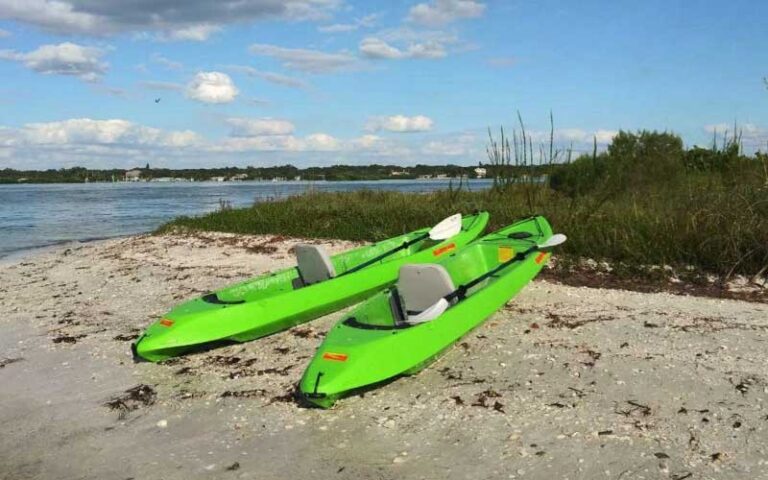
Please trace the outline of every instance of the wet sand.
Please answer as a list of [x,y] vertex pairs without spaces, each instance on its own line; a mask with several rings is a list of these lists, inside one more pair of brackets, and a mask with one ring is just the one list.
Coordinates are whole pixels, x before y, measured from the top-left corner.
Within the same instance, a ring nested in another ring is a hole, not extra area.
[[[748,479],[768,478],[768,305],[741,301],[577,287],[537,281],[424,372],[342,401],[330,411],[300,408],[290,394],[323,335],[344,312],[254,342],[217,349],[160,364],[132,363],[129,344],[144,327],[179,301],[248,277],[293,263],[289,250],[298,240],[271,236],[206,235],[141,236],[56,248],[0,264],[0,479],[187,479],[191,478],[456,479]],[[326,243],[333,252],[351,247],[351,242]]]

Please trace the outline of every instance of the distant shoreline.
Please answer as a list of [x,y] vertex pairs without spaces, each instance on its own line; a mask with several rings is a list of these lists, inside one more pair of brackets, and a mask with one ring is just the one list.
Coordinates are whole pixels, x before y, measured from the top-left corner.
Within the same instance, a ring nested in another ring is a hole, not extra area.
[[191,183],[198,184],[303,184],[309,185],[314,184],[339,183],[395,183],[412,182],[416,183],[427,182],[465,181],[480,182],[491,182],[493,179],[485,178],[474,178],[470,179],[455,177],[447,177],[445,178],[402,178],[368,179],[328,180],[227,180],[220,181],[210,180],[164,180],[160,179],[152,180],[124,181],[97,181],[43,182],[0,182],[0,187],[6,186],[23,185],[73,185],[96,184],[136,184],[140,185],[149,184],[164,184],[168,183],[179,184]]
[[[502,174],[520,170],[520,173],[531,173],[514,166],[499,167],[478,165],[467,166],[451,165],[425,165],[405,166],[372,164],[374,165],[336,165],[332,166],[299,168],[289,165],[266,167],[236,167],[173,169],[147,167],[127,169],[90,169],[79,167],[56,170],[18,170],[6,169],[0,170],[0,184],[39,183],[106,183],[151,181],[156,182],[193,182],[212,181],[216,182],[239,181],[260,181],[269,182],[292,181],[309,181],[313,182],[332,181],[428,180],[473,179],[491,178],[496,174]],[[551,166],[544,165],[530,167],[537,176],[549,173]]]

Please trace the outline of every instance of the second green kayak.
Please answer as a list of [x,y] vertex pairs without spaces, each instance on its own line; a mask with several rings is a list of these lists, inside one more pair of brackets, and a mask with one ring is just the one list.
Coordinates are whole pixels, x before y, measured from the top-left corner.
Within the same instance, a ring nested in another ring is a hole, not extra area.
[[542,216],[535,216],[518,222],[482,238],[430,264],[406,265],[401,268],[397,285],[374,296],[359,306],[330,330],[304,374],[299,386],[300,394],[309,402],[325,408],[332,406],[338,398],[400,376],[416,373],[500,308],[539,272],[549,257],[548,250],[566,240],[564,235],[554,235],[548,222]]
[[[134,355],[150,361],[160,361],[214,343],[224,341],[244,342],[275,333],[340,309],[360,301],[396,280],[399,268],[405,263],[417,263],[430,262],[466,245],[482,233],[489,218],[487,211],[462,218],[458,214],[430,229],[426,228],[329,257],[317,246],[307,245],[297,247],[298,266],[263,275],[181,304],[150,326],[132,347]],[[455,229],[440,228],[453,222]]]

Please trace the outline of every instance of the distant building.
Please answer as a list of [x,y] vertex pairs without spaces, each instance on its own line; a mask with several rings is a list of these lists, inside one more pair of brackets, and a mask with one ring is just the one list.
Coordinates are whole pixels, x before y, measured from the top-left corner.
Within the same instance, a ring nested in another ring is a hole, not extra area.
[[485,178],[487,174],[487,170],[486,168],[478,167],[474,169],[475,175],[476,173],[476,178]]
[[447,179],[448,177],[448,175],[446,174],[438,174],[433,177],[436,179]]
[[217,182],[222,182],[226,181],[226,178],[222,176],[213,176],[215,177],[210,177],[210,181]]
[[229,179],[231,181],[242,181],[247,179],[248,177],[249,176],[245,173],[242,173],[231,176]]
[[134,182],[139,181],[141,180],[142,170],[140,169],[134,169],[125,172],[124,179],[126,181]]
[[302,176],[298,175],[294,177],[294,181],[301,181],[301,177]]
[[400,176],[407,175],[408,173],[408,172],[404,170],[399,170],[401,171],[392,171],[390,172],[390,176]]

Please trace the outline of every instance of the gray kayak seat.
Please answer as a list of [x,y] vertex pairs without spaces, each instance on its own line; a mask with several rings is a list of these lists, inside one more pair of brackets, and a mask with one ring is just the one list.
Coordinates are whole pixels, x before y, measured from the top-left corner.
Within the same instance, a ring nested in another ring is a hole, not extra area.
[[328,254],[322,247],[316,245],[300,244],[295,246],[295,252],[297,260],[297,266],[304,285],[309,285],[327,280],[336,276],[335,269]]
[[[409,317],[415,317],[435,304],[443,297],[451,293],[455,290],[454,284],[448,272],[442,265],[434,264],[411,264],[400,267],[397,288],[402,304],[406,323]],[[418,323],[431,320],[433,318],[419,318]]]

